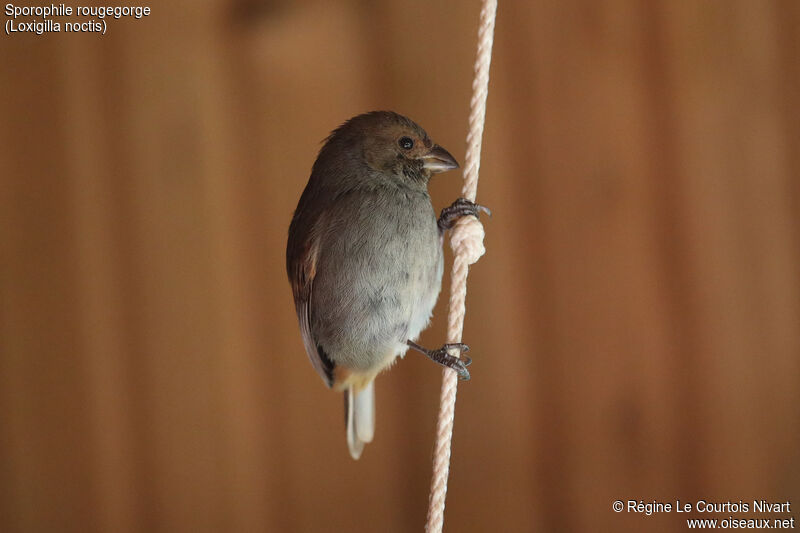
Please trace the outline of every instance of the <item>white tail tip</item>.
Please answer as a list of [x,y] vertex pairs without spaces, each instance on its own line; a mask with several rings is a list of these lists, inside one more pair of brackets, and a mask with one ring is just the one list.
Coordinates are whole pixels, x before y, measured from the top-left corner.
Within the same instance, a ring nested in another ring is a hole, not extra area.
[[366,387],[357,393],[354,393],[352,386],[345,391],[346,429],[348,448],[353,459],[358,459],[363,451],[365,444],[371,442],[374,436],[375,416],[374,382],[370,382]]

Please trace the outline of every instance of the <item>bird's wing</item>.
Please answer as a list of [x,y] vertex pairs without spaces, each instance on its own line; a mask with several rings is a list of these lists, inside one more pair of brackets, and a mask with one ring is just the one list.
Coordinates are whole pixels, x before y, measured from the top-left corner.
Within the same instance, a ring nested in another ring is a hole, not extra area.
[[302,337],[306,352],[314,368],[329,388],[333,383],[333,363],[317,344],[311,331],[310,310],[313,293],[313,283],[316,273],[317,260],[319,255],[319,232],[312,231],[304,232],[300,227],[293,227],[289,230],[305,233],[302,238],[289,240],[298,243],[304,243],[295,249],[290,249],[288,255],[287,268],[291,284]]

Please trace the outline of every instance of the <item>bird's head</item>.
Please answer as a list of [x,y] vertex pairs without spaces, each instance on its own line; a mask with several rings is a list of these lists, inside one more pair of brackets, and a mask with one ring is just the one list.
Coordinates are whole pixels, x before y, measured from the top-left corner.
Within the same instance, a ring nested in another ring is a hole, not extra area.
[[393,112],[379,111],[356,116],[345,123],[332,134],[329,142],[341,139],[359,152],[367,166],[373,170],[393,176],[397,179],[412,184],[426,186],[433,174],[457,168],[459,164],[447,150],[433,142],[422,128],[410,119]]

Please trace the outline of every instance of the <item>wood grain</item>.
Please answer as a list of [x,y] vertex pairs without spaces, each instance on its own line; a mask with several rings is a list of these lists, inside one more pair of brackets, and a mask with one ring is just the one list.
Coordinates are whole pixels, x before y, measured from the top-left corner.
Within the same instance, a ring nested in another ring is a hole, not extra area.
[[[347,117],[371,109],[395,109],[420,121],[435,139],[463,161],[478,5],[422,2],[267,2],[207,0],[159,5],[144,21],[112,21],[108,35],[6,35],[2,47],[0,161],[0,532],[420,531],[424,525],[440,372],[413,353],[377,381],[377,438],[357,463],[346,455],[340,396],[324,389],[304,356],[283,264],[288,223],[323,137]],[[488,253],[470,272],[465,338],[474,353],[473,381],[460,387],[445,528],[450,531],[684,531],[685,523],[674,514],[649,517],[611,512],[614,499],[731,501],[759,499],[800,502],[800,7],[795,2],[547,2],[500,2],[478,199],[495,212],[486,222]],[[438,175],[430,187],[437,209],[449,204],[460,189],[458,174]],[[446,311],[442,297],[422,344],[441,344]]]

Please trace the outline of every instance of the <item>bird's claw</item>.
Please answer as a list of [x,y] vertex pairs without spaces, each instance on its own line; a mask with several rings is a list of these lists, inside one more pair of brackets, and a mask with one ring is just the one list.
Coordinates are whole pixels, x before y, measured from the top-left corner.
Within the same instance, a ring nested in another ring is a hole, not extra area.
[[[443,366],[453,369],[458,375],[459,379],[466,381],[470,379],[470,374],[466,367],[470,365],[472,361],[469,357],[462,355],[469,350],[469,346],[462,343],[452,343],[443,345],[440,349],[430,350],[423,347],[408,339],[406,344],[411,348],[425,355],[433,361]],[[459,357],[451,355],[448,351],[452,349],[458,350],[461,355]]]
[[450,230],[458,219],[465,216],[474,216],[478,219],[481,210],[491,217],[491,211],[486,207],[475,203],[465,198],[458,198],[449,206],[443,209],[437,223],[441,231]]
[[470,373],[466,368],[471,364],[472,359],[463,355],[459,357],[454,356],[447,352],[451,349],[458,349],[462,355],[469,350],[469,346],[461,343],[446,344],[436,350],[432,350],[428,356],[434,361],[441,365],[449,368],[453,370],[457,373],[460,380],[467,381],[471,379]]

